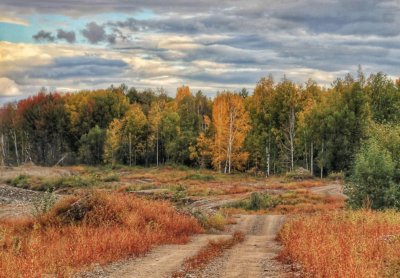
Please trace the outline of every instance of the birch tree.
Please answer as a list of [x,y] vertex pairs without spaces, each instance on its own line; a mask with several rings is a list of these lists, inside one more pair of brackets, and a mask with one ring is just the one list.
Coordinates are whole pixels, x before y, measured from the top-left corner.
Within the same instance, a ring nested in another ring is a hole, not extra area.
[[248,113],[245,109],[243,98],[236,94],[225,92],[218,95],[214,100],[213,113],[213,118],[215,130],[213,153],[213,163],[214,168],[221,170],[223,165],[223,173],[230,173],[234,169],[242,169],[248,158],[248,153],[243,151],[242,149],[245,138],[250,128],[250,119]]

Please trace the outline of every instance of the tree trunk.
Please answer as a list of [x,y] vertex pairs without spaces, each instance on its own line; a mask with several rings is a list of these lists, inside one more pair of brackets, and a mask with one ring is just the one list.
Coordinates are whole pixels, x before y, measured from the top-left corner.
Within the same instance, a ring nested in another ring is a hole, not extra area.
[[321,167],[321,172],[320,174],[322,180],[323,177],[323,173],[324,159],[323,157],[324,153],[324,142],[322,142],[322,149],[321,154],[322,158]]
[[314,165],[313,159],[314,161],[313,156],[313,142],[311,142],[310,151],[310,169],[311,175],[314,175],[314,167],[313,163]]
[[4,138],[4,134],[1,134],[1,144],[2,150],[1,161],[1,165],[3,165],[4,167],[5,163],[5,159],[6,155],[5,153]]
[[132,139],[131,132],[129,132],[129,165],[132,166]]
[[157,132],[156,147],[156,158],[157,168],[159,165],[159,130],[157,125]]
[[230,115],[229,130],[229,136],[228,153],[228,173],[231,173],[231,164],[232,156],[233,138],[233,129],[234,113],[235,112],[231,111],[229,117]]
[[295,170],[294,169],[294,146],[295,128],[295,112],[293,107],[291,107],[289,117],[289,134],[290,144],[291,162],[291,171]]
[[270,175],[270,137],[268,137],[268,144],[266,146],[266,153],[267,163],[267,167],[266,176],[269,177]]
[[16,132],[14,129],[13,133],[14,137],[14,144],[16,157],[17,165],[20,165],[19,156],[17,142]]

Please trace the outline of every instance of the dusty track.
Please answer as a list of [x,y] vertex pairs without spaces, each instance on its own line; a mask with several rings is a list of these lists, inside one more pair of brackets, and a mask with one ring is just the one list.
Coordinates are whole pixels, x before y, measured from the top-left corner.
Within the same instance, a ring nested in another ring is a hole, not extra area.
[[286,277],[287,273],[282,264],[275,260],[275,258],[279,251],[279,246],[275,239],[276,235],[284,221],[284,216],[276,215],[241,215],[239,219],[239,225],[233,229],[246,233],[246,238],[244,242],[236,246],[221,257],[214,261],[204,270],[196,276],[201,277],[213,278],[220,277],[224,278],[241,277]]
[[221,238],[228,238],[228,235],[200,235],[194,237],[187,245],[166,245],[158,247],[146,255],[146,256],[128,261],[117,267],[116,271],[112,271],[104,275],[107,277],[124,278],[132,277],[139,278],[159,278],[168,277],[183,264],[186,258],[188,258],[196,254],[203,246],[207,245],[209,240],[215,240]]
[[108,270],[103,270],[100,276],[111,277],[159,278],[170,277],[172,272],[179,270],[185,260],[194,255],[211,240],[222,238],[228,238],[233,231],[242,231],[246,236],[245,241],[236,246],[221,257],[215,260],[203,270],[193,277],[285,277],[285,272],[282,265],[274,259],[279,251],[279,247],[275,239],[276,234],[284,220],[284,216],[272,215],[240,215],[237,219],[238,224],[234,225],[224,235],[203,235],[195,236],[187,245],[166,245],[158,247],[143,257],[130,260],[118,265],[111,266]]
[[347,198],[347,196],[343,194],[343,185],[339,183],[334,183],[327,185],[323,186],[310,188],[309,190],[314,193],[319,194],[330,196],[337,196],[345,198]]

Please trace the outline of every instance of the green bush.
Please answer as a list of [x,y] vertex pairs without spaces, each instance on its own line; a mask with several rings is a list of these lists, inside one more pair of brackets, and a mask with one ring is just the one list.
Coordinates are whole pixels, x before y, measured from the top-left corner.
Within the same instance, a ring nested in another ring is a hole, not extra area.
[[333,180],[344,180],[345,178],[345,173],[342,171],[338,172],[334,172],[330,173],[329,172],[328,179]]
[[29,188],[29,183],[28,181],[29,177],[28,175],[20,174],[22,175],[18,175],[16,178],[6,181],[13,186],[23,188]]
[[349,205],[356,208],[367,206],[373,209],[378,209],[394,207],[399,209],[400,186],[395,183],[396,165],[390,152],[385,149],[378,141],[373,138],[366,142],[357,155],[352,173],[350,182],[345,186],[345,192],[349,197]]
[[250,196],[249,198],[231,203],[227,205],[227,207],[240,208],[247,210],[252,210],[254,211],[264,209],[269,209],[274,207],[278,205],[279,203],[279,199],[273,198],[267,194],[261,194],[257,192],[253,192]]

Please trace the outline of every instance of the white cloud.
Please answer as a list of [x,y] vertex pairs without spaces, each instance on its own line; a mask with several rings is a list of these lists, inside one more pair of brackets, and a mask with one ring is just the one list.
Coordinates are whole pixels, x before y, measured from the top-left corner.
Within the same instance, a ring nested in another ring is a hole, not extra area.
[[19,25],[24,26],[28,26],[30,25],[29,22],[24,19],[12,16],[2,15],[0,15],[0,23],[7,23]]
[[9,96],[15,96],[20,94],[20,91],[17,84],[16,84],[14,80],[4,77],[0,77],[0,97]]

